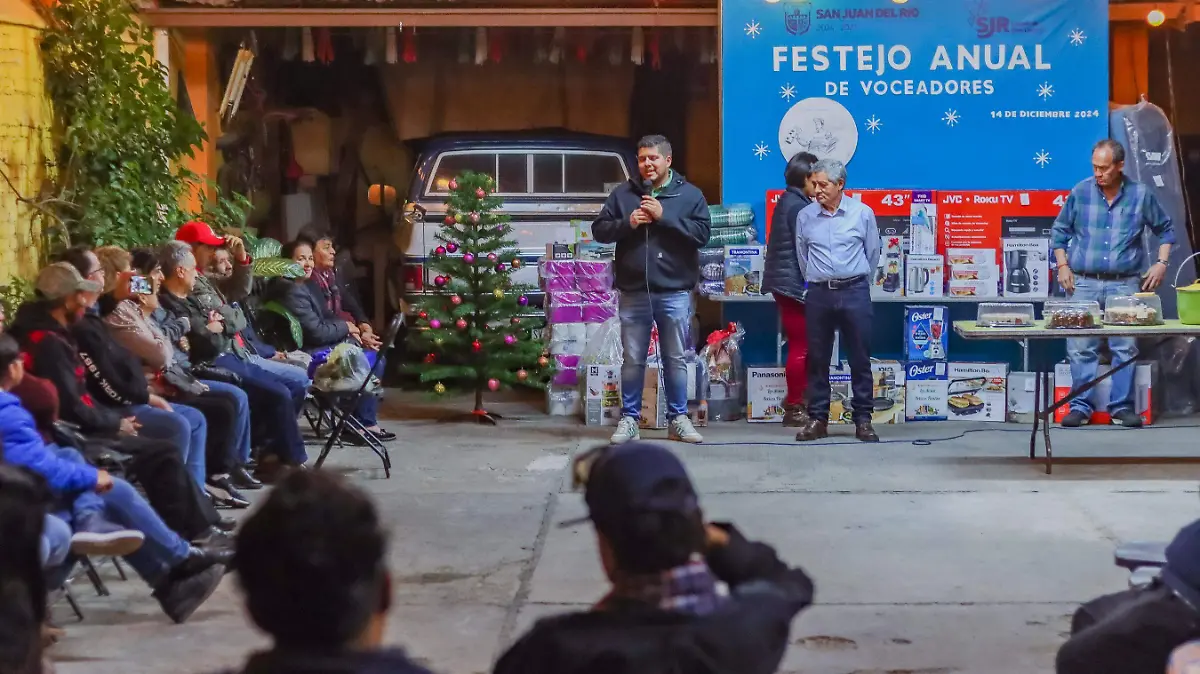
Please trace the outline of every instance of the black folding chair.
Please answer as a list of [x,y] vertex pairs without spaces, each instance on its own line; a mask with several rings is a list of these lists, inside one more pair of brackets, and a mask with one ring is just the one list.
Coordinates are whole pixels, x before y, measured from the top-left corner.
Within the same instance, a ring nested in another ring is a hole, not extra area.
[[404,311],[398,311],[391,321],[380,347],[379,355],[361,385],[354,391],[326,391],[313,386],[312,393],[319,415],[328,415],[332,430],[315,464],[315,469],[320,469],[335,444],[342,447],[341,436],[347,429],[356,434],[369,449],[379,457],[383,464],[386,478],[390,478],[390,456],[386,446],[371,433],[353,414],[364,395],[376,395],[375,392],[367,390],[378,371],[386,353],[394,347],[394,342],[404,322]]

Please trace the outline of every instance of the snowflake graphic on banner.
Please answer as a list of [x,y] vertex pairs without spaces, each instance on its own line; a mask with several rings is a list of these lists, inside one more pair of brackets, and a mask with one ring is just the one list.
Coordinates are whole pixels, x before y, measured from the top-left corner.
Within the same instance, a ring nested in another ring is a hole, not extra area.
[[882,121],[873,115],[866,120],[866,126],[867,130],[873,134],[877,131],[881,129],[882,125]]
[[1051,161],[1051,155],[1043,149],[1034,156],[1034,162],[1041,168],[1045,168]]
[[781,97],[789,102],[797,96],[796,91],[794,86],[789,83],[780,88],[780,93]]
[[1071,46],[1082,46],[1087,38],[1086,34],[1080,29],[1076,28],[1069,33],[1069,38]]
[[759,160],[763,160],[770,154],[770,150],[765,143],[759,142],[754,147],[753,151],[755,155]]
[[943,115],[942,120],[950,127],[956,126],[960,119],[959,113],[954,109],[950,109]]
[[756,20],[752,20],[746,24],[744,30],[745,34],[753,39],[761,34],[761,25]]
[[1048,83],[1043,83],[1037,87],[1037,95],[1044,100],[1047,100],[1054,95],[1054,86]]

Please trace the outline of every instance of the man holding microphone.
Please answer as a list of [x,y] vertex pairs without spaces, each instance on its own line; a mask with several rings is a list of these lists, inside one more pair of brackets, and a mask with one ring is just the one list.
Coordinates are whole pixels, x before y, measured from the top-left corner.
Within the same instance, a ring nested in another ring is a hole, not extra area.
[[623,344],[622,391],[622,417],[610,441],[619,443],[640,438],[639,424],[646,363],[652,326],[657,323],[663,363],[668,411],[669,439],[692,443],[703,441],[687,416],[687,372],[684,357],[692,312],[692,292],[699,281],[699,249],[707,244],[710,233],[709,208],[701,191],[672,169],[672,147],[661,134],[642,137],[638,144],[638,177],[619,185],[609,196],[592,228],[596,242],[616,244],[614,266]]

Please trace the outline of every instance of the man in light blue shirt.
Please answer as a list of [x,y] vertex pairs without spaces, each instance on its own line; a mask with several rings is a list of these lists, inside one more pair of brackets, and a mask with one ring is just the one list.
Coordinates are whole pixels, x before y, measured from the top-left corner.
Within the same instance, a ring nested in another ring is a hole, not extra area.
[[841,341],[846,349],[851,372],[852,404],[856,438],[864,442],[879,442],[872,425],[873,385],[870,361],[872,306],[870,295],[870,274],[876,267],[880,252],[880,239],[874,213],[869,207],[845,195],[846,169],[841,161],[825,159],[814,165],[812,178],[816,200],[797,214],[796,245],[798,262],[802,275],[807,281],[806,315],[809,365],[807,387],[809,420],[796,436],[797,441],[810,441],[826,437],[831,397],[829,374],[835,331],[840,331]]

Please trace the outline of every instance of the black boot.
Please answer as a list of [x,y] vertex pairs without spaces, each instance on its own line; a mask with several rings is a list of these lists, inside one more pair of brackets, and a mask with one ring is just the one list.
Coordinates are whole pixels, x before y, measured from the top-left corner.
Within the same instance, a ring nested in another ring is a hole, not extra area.
[[224,573],[224,566],[211,564],[197,572],[188,565],[190,558],[170,571],[168,576],[156,586],[152,594],[166,614],[177,624],[185,622],[213,593],[219,585]]

